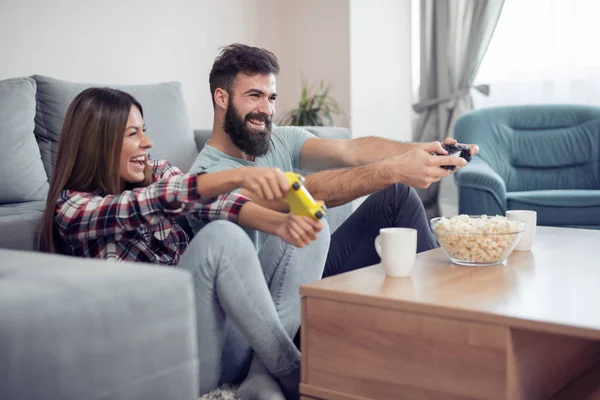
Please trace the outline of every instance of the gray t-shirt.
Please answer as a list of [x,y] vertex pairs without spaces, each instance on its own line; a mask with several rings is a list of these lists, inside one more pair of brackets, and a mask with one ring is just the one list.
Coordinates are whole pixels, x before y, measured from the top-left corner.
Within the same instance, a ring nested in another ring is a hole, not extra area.
[[[315,137],[314,135],[304,129],[298,127],[290,126],[279,127],[273,126],[270,143],[270,148],[268,153],[261,157],[257,157],[254,162],[230,156],[206,144],[196,159],[189,172],[217,172],[225,170],[247,166],[272,167],[280,168],[283,171],[292,171],[300,169],[300,151],[304,143],[307,139]],[[264,244],[269,235],[249,229],[245,229],[259,252]],[[189,221],[194,233],[202,228],[203,224],[201,223]]]

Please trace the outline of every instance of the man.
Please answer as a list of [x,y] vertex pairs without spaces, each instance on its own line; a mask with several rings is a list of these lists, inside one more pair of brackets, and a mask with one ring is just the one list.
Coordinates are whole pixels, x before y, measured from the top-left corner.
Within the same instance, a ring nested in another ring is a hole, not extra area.
[[[257,166],[277,167],[285,171],[296,169],[318,171],[307,176],[305,186],[315,199],[323,200],[328,207],[341,205],[365,195],[373,194],[332,234],[324,277],[377,263],[379,259],[373,244],[380,228],[394,226],[415,228],[418,232],[418,253],[437,247],[429,227],[424,208],[413,187],[424,188],[453,172],[440,166],[444,165],[465,166],[467,161],[459,157],[437,157],[431,153],[446,154],[439,142],[425,143],[405,143],[374,137],[351,139],[321,139],[298,127],[277,127],[272,125],[276,100],[276,78],[279,68],[276,56],[267,50],[238,44],[224,47],[212,66],[209,80],[214,109],[213,133],[209,141],[196,160],[191,170],[213,172],[231,168]],[[286,211],[286,203],[262,202],[261,204],[280,211]],[[262,235],[253,235],[259,251],[266,237]],[[240,192],[258,202],[256,194],[246,190]],[[478,152],[477,145],[470,145],[472,156]],[[456,144],[455,140],[449,138],[443,143]]]
[[[418,252],[438,247],[430,231],[422,203],[412,187],[424,188],[450,174],[442,165],[465,166],[466,161],[458,157],[436,157],[431,153],[446,154],[439,142],[425,143],[404,143],[373,137],[348,140],[334,139],[321,139],[298,127],[276,127],[272,125],[276,100],[276,78],[279,68],[276,56],[267,50],[240,44],[234,44],[223,48],[213,65],[209,79],[214,111],[213,129],[211,138],[190,170],[213,172],[233,168],[259,166],[277,167],[285,171],[296,169],[315,172],[307,176],[305,186],[315,199],[323,200],[329,208],[341,205],[365,195],[372,194],[332,235],[324,275],[328,276],[377,263],[379,259],[374,248],[374,240],[380,228],[394,226],[415,228],[418,232]],[[256,232],[249,232],[263,260],[266,246],[273,247],[275,238]],[[241,347],[224,356],[229,367],[247,362],[248,353]],[[259,201],[257,194],[243,189],[239,192],[267,207],[284,212],[289,211],[285,203]],[[234,327],[226,339],[238,345],[245,341]],[[265,372],[254,361],[248,377],[258,376]],[[299,326],[282,319],[284,326],[294,332]],[[238,380],[239,376],[228,376],[222,378],[223,384]],[[473,156],[479,150],[474,144],[470,149]],[[248,387],[248,379],[242,384],[243,392]],[[456,140],[448,139],[444,143],[455,144]],[[192,225],[194,232],[202,227]],[[272,197],[267,193],[261,193],[262,197]]]

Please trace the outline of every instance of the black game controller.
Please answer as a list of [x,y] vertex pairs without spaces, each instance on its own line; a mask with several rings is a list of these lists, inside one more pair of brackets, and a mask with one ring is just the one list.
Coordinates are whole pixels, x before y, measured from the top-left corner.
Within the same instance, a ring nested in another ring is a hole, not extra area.
[[[464,145],[456,144],[458,145],[449,145],[447,144],[442,147],[449,153],[445,154],[436,154],[442,156],[456,156],[461,157],[469,163],[471,159],[470,148]],[[453,171],[457,168],[453,165],[445,165],[440,167],[442,168]]]

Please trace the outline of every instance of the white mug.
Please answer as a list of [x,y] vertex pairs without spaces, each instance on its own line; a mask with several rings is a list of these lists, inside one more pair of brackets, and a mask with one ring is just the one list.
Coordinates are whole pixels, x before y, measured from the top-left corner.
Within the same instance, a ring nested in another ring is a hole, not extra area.
[[417,246],[417,233],[416,229],[410,228],[383,228],[375,239],[375,248],[382,261],[382,264],[387,275],[394,277],[401,277],[410,276],[415,261]]
[[526,223],[525,229],[518,243],[515,248],[515,250],[520,251],[530,251],[532,247],[535,238],[537,222],[537,215],[536,211],[528,210],[507,210],[506,215],[507,219],[512,220],[522,221]]

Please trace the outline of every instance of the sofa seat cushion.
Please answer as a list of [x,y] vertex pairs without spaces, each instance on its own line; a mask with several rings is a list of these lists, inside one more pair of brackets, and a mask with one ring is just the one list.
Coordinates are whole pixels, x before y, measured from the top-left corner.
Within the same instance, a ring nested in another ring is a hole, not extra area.
[[582,226],[593,225],[600,225],[600,190],[541,190],[535,191],[507,192],[507,209],[528,209],[537,211],[538,225],[563,226],[570,225],[568,226],[578,225]]
[[[165,159],[186,172],[192,164],[198,154],[180,83],[176,81],[156,84],[140,85],[109,85],[112,87],[129,93],[137,99],[144,110],[144,121],[147,128],[147,133],[153,142],[153,146],[149,152],[152,157]],[[76,83],[39,75],[33,76],[37,84],[37,114],[35,118],[35,135],[38,140],[42,158],[48,177],[50,177],[56,156],[57,145],[67,108],[77,94],[89,87],[96,86],[108,86],[102,84]]]
[[0,204],[7,203],[24,202],[45,199],[48,187],[46,176],[40,155],[40,151],[34,135],[34,122],[36,111],[36,82],[30,78],[14,78],[0,81]]
[[45,205],[45,201],[36,201],[34,202],[6,204],[0,206],[0,248],[16,249],[21,250],[34,250],[37,238],[37,233]]

